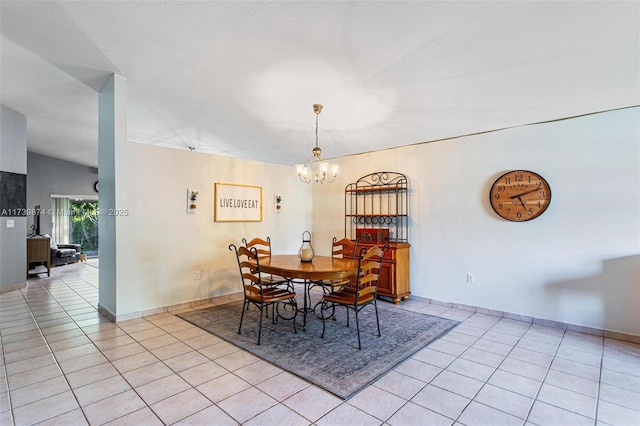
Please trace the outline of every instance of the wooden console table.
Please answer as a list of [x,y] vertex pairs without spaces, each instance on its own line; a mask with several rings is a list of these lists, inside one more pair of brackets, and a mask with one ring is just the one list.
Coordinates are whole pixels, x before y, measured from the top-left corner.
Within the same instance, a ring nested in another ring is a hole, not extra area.
[[51,253],[50,246],[50,238],[44,237],[33,237],[27,239],[27,264],[26,266],[27,278],[29,274],[29,263],[44,263],[47,269],[47,276],[50,277],[50,257]]

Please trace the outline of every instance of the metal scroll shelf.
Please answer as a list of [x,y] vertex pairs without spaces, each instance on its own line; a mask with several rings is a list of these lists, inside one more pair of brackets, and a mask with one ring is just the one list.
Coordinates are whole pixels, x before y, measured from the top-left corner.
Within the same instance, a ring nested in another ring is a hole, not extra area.
[[362,177],[345,187],[345,237],[355,240],[357,236],[357,231],[370,230],[372,234],[381,229],[388,231],[389,242],[408,242],[408,179],[404,174],[385,171],[372,173]]

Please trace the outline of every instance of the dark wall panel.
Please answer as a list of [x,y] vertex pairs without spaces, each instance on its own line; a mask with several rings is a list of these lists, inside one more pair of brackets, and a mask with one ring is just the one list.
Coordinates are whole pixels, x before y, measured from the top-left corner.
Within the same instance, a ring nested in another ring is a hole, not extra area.
[[9,217],[15,217],[26,216],[26,174],[14,173],[10,172],[0,171],[0,216]]

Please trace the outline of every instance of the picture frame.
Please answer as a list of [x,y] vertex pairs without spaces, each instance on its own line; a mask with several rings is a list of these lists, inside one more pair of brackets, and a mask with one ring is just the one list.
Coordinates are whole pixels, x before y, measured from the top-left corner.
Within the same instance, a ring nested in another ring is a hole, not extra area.
[[263,206],[262,187],[258,186],[215,182],[214,198],[215,202],[214,211],[214,222],[258,222],[262,221]]

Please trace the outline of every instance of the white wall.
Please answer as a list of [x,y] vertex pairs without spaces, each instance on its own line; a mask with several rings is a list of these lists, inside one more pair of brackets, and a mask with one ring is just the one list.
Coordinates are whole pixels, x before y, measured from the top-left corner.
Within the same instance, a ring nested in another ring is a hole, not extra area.
[[[340,159],[341,183],[314,188],[314,234],[322,242],[343,233],[343,192],[345,184],[371,172],[385,170],[405,173],[410,181],[411,290],[414,295],[602,329],[640,335],[640,231],[640,107],[557,122],[530,126],[469,137],[378,152]],[[503,220],[494,213],[488,202],[489,187],[502,173],[515,169],[527,169],[537,172],[547,179],[552,188],[552,200],[549,208],[542,216],[530,222],[516,223]],[[475,284],[466,284],[466,273],[475,274]]]
[[[130,212],[118,222],[117,256],[117,316],[239,291],[237,265],[227,246],[243,237],[272,236],[275,253],[296,253],[303,230],[313,230],[313,246],[320,254],[328,254],[331,237],[344,235],[344,186],[369,172],[385,170],[405,173],[410,179],[411,290],[414,295],[596,328],[640,335],[640,282],[640,108],[636,108],[556,122],[342,158],[339,180],[323,185],[298,183],[291,167],[128,143],[124,168],[129,172],[117,185],[118,207]],[[503,220],[492,211],[487,199],[490,186],[505,170],[527,169],[540,173],[551,185],[553,195],[550,207],[542,216],[530,222],[516,223]],[[222,182],[263,186],[264,220],[258,223],[217,223],[213,221],[213,183]],[[198,190],[198,215],[186,214],[186,188]],[[273,193],[283,194],[284,211],[279,215],[273,214]],[[476,284],[466,284],[466,273],[475,274]],[[193,273],[201,270],[202,280],[193,280]]]
[[[126,154],[118,158],[125,163],[118,165],[128,171],[127,176],[116,183],[117,209],[127,209],[128,215],[117,219],[117,316],[188,302],[240,291],[239,276],[235,255],[227,249],[230,243],[239,244],[242,237],[250,238],[271,236],[273,253],[296,253],[301,243],[301,234],[306,229],[311,229],[312,188],[296,180],[294,168],[257,162],[139,144],[129,143],[126,147]],[[263,186],[263,220],[259,222],[214,222],[214,182]],[[187,214],[187,189],[199,191],[196,214]],[[274,213],[274,192],[283,196],[282,213]],[[201,280],[194,280],[195,271],[201,271]]]

